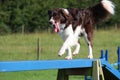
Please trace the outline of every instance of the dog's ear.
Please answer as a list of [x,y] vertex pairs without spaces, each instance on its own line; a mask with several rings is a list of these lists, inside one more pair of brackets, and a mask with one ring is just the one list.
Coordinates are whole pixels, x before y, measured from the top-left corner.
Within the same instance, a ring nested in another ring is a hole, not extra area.
[[72,18],[72,16],[67,9],[61,8],[61,12],[65,17],[67,19],[71,20]]
[[50,19],[52,15],[52,10],[48,10],[48,18]]
[[48,13],[49,15],[52,14],[52,10],[48,10]]

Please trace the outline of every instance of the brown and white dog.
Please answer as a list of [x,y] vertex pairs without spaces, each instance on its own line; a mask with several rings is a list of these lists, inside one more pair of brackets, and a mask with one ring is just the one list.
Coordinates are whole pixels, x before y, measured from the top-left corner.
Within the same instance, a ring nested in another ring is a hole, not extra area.
[[114,8],[115,8],[112,2],[108,0],[102,0],[101,2],[96,5],[95,6],[84,9],[76,8],[61,8],[50,10],[48,11],[49,17],[50,21],[49,19],[50,25],[51,23],[53,27],[55,32],[59,33],[64,41],[64,42],[58,53],[59,56],[61,56],[66,52],[64,51],[68,50],[68,57],[67,55],[66,59],[72,59],[72,53],[71,48],[72,46],[76,46],[76,48],[73,53],[73,55],[77,55],[79,52],[80,48],[80,44],[78,40],[79,40],[81,34],[82,35],[83,35],[88,45],[88,49],[89,53],[88,54],[88,58],[92,59],[93,57],[92,50],[93,42],[92,44],[93,38],[93,28],[94,24],[102,20],[106,19],[109,15],[110,14],[114,14]]

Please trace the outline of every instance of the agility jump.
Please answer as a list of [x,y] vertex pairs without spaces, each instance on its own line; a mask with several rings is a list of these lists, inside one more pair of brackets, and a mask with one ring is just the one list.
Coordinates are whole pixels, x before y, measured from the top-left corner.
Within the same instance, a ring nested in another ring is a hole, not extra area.
[[[111,78],[115,80],[120,80],[120,63],[119,65],[120,61],[120,48],[119,46],[117,51],[118,57],[118,62],[111,65],[108,61],[108,51],[107,49],[105,53],[102,49],[101,54],[101,55],[100,59],[82,59],[66,60],[42,60],[26,61],[7,61],[3,62],[5,61],[0,62],[0,72],[8,72],[21,71],[38,70],[43,70],[58,69],[58,71],[57,80],[67,80],[69,79],[69,75],[84,75],[86,80],[87,80],[87,76],[92,76],[91,79],[92,80],[100,80],[101,77],[102,79],[103,80],[110,80]],[[117,64],[118,66],[118,70],[113,67],[113,66]]]

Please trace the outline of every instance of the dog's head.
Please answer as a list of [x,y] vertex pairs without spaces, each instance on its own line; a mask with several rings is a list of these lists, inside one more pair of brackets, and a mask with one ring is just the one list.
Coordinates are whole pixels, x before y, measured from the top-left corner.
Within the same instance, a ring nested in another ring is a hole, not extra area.
[[59,8],[58,9],[50,10],[48,11],[49,19],[49,23],[52,24],[53,27],[55,32],[59,32],[60,30],[60,24],[66,24],[67,21],[71,19],[71,15],[70,17],[69,13],[67,9],[63,9]]

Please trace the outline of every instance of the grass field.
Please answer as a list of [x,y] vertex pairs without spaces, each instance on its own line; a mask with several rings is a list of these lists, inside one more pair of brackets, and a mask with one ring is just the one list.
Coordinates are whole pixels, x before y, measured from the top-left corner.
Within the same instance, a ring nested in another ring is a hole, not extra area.
[[[62,40],[57,34],[53,34],[49,33],[45,32],[47,33],[43,33],[25,34],[16,34],[4,35],[0,36],[0,61],[5,61],[22,60],[36,60],[37,56],[37,40],[39,37],[40,41],[40,50],[41,48],[40,55],[40,59],[43,60],[60,59],[64,59],[65,55],[62,56],[64,57],[59,57],[58,58],[57,53],[62,44]],[[99,30],[101,31],[95,31],[94,34],[94,43],[93,52],[94,58],[99,58],[100,56],[100,50],[103,49],[108,49],[109,51],[109,61],[112,63],[116,61],[117,61],[117,56],[116,51],[118,46],[120,46],[120,30],[115,30],[103,31]],[[0,80],[56,80],[57,70],[45,70],[41,71],[29,71],[23,72],[25,71],[20,72],[16,72],[0,73]],[[81,47],[80,54],[77,56],[73,57],[74,59],[81,58],[87,58],[88,50],[87,46],[83,38],[81,38]],[[77,76],[77,77],[72,76],[71,75],[70,80],[81,80],[79,79],[83,80],[81,77]]]

